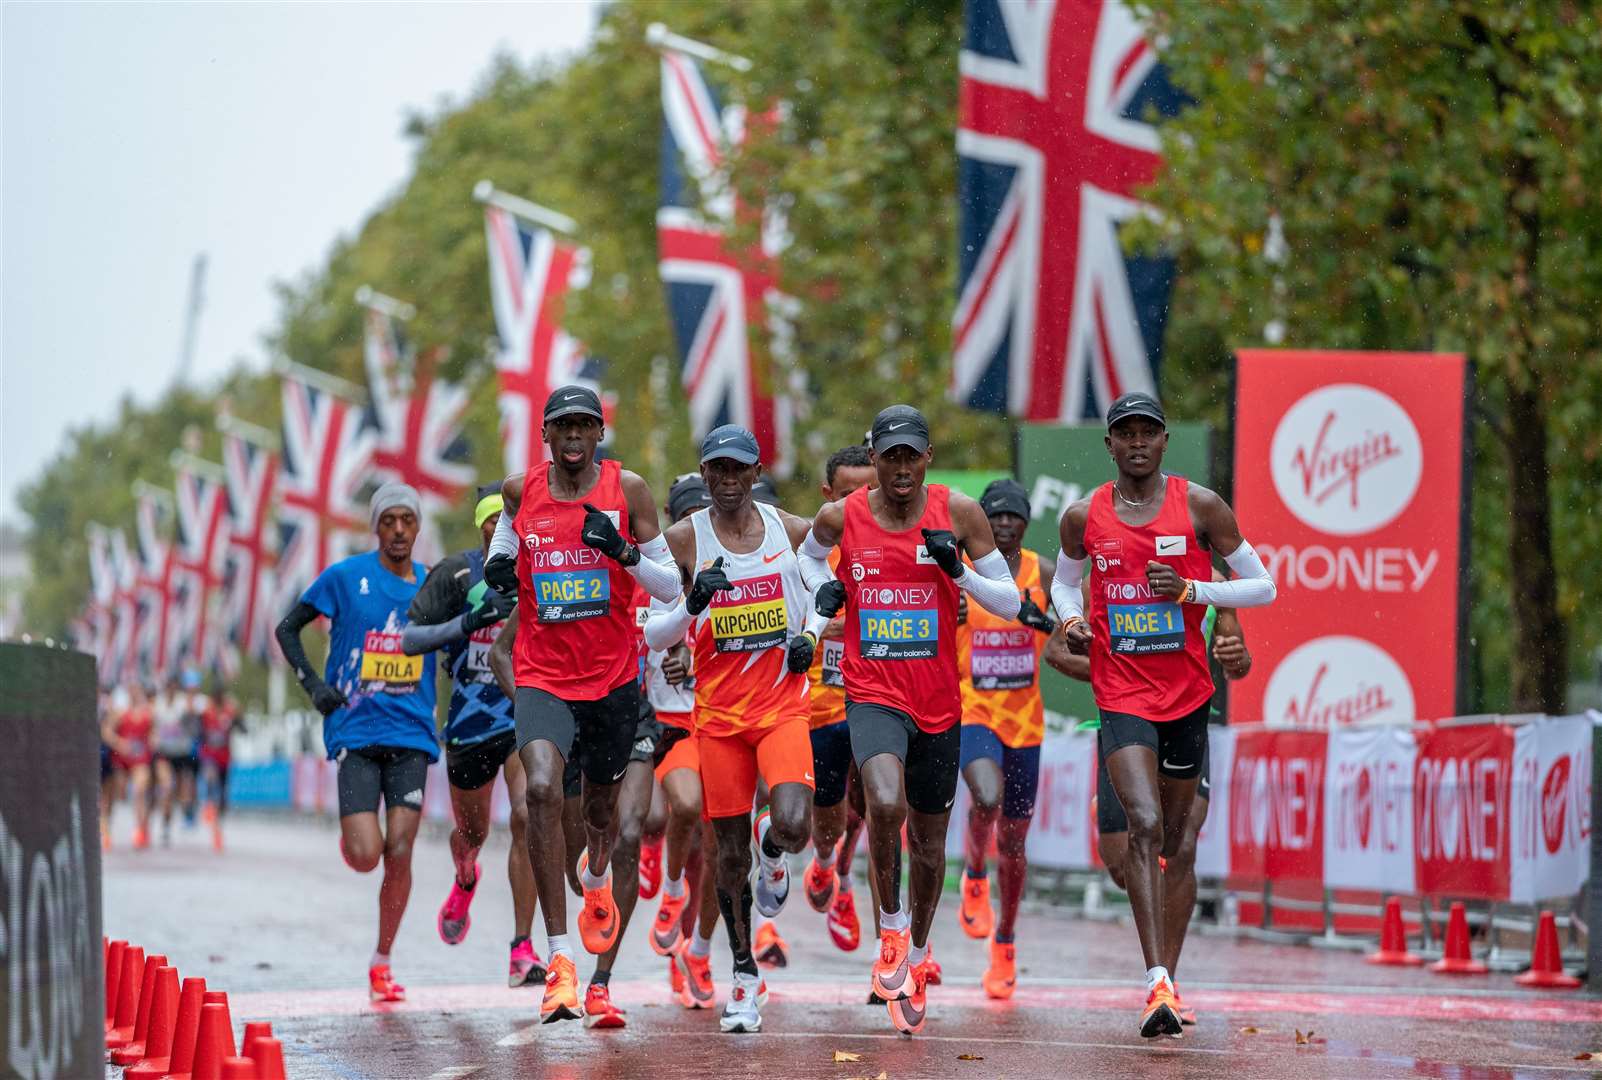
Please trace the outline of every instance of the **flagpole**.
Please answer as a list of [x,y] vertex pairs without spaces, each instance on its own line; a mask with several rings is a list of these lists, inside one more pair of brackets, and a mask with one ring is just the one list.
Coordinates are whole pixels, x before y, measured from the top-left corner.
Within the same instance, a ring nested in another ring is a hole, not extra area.
[[364,284],[356,290],[355,299],[357,303],[387,316],[404,321],[412,319],[416,313],[415,307],[411,304],[383,294]]
[[336,375],[286,360],[279,360],[273,366],[273,370],[281,376],[297,379],[325,392],[344,398],[352,403],[365,407],[368,403],[368,395],[365,389]]
[[148,498],[167,508],[176,507],[176,497],[172,491],[139,478],[132,481],[131,490],[136,498]]
[[541,224],[569,235],[576,235],[579,229],[578,222],[562,213],[495,188],[491,180],[483,179],[474,186],[473,197],[479,202],[496,207],[535,223]]
[[186,471],[217,483],[226,483],[226,469],[220,464],[206,460],[181,449],[175,449],[169,456],[169,464],[177,471]]
[[216,419],[216,427],[221,433],[239,438],[262,448],[275,451],[279,449],[280,442],[278,434],[266,428],[235,417],[228,413],[220,413]]
[[723,64],[743,73],[752,70],[752,62],[744,57],[724,51],[706,43],[674,33],[660,22],[653,22],[647,27],[645,37],[647,44],[660,50],[671,50],[713,62]]

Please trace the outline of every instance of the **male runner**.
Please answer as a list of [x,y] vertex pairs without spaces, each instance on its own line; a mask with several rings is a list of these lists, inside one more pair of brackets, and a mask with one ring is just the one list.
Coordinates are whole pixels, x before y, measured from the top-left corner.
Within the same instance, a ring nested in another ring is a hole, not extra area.
[[[434,657],[407,657],[400,646],[406,613],[424,575],[424,567],[410,559],[418,530],[420,498],[412,486],[391,482],[379,487],[370,501],[370,523],[378,538],[377,550],[350,557],[324,569],[274,631],[283,654],[316,709],[324,716],[323,738],[329,758],[337,761],[342,854],[349,867],[366,874],[383,861],[377,946],[369,965],[370,995],[375,1002],[404,1001],[404,988],[392,979],[390,952],[410,895],[412,846],[419,826],[428,766],[437,758]],[[308,661],[299,636],[302,629],[321,615],[330,619],[330,643],[325,675],[319,678]],[[377,812],[381,793],[387,814],[381,828]]]
[[[811,738],[816,778],[813,818],[814,857],[803,879],[805,895],[814,910],[827,913],[826,922],[832,940],[842,951],[853,951],[860,945],[861,927],[855,906],[849,867],[863,823],[847,801],[848,783],[855,768],[852,757],[841,662],[844,651],[844,619],[836,615],[823,630],[816,659],[808,674],[811,685]],[[868,448],[855,445],[839,449],[827,461],[820,489],[826,503],[840,501],[858,489],[878,483]],[[829,553],[831,571],[837,569],[838,551]]]
[[[965,838],[965,863],[959,922],[970,938],[990,938],[990,964],[980,981],[989,998],[1010,999],[1016,986],[1015,922],[1027,875],[1025,845],[1037,794],[1044,713],[1038,674],[1043,653],[1068,658],[1066,641],[1052,633],[1056,625],[1045,612],[1050,603],[1045,588],[1055,571],[1054,563],[1021,546],[1032,513],[1026,490],[1010,477],[990,483],[979,499],[997,544],[1022,595],[1018,618],[1003,621],[974,604],[957,631],[957,652],[963,702],[960,767],[972,797]],[[990,901],[987,855],[993,834],[997,847],[1001,902],[1000,918],[995,918]]]
[[[1130,821],[1124,875],[1147,971],[1148,1000],[1139,1024],[1142,1037],[1180,1034],[1183,1028],[1165,959],[1169,954],[1161,917],[1165,889],[1157,858],[1177,856],[1200,774],[1213,681],[1207,666],[1200,625],[1207,605],[1246,607],[1271,603],[1276,591],[1272,578],[1240,531],[1232,509],[1212,491],[1160,471],[1167,438],[1164,412],[1155,397],[1139,392],[1123,395],[1109,408],[1106,443],[1118,477],[1065,510],[1060,522],[1061,551],[1051,595],[1071,649],[1089,649],[1091,682],[1101,718],[1099,743],[1115,791]],[[1214,583],[1208,549],[1221,555],[1238,578]],[[1089,623],[1080,588],[1090,563]]]
[[546,969],[530,939],[537,894],[526,847],[527,807],[523,767],[516,753],[512,703],[495,682],[488,657],[515,599],[489,588],[483,579],[484,558],[504,504],[498,483],[479,487],[472,516],[481,538],[481,546],[446,557],[432,569],[411,604],[401,646],[409,656],[441,649],[453,684],[445,731],[447,770],[454,823],[449,842],[456,877],[437,917],[438,933],[448,946],[462,943],[470,927],[470,909],[479,880],[478,853],[489,835],[494,778],[504,774],[510,805],[510,844],[507,869],[513,899],[514,927],[508,966],[508,986],[517,987],[543,981]]
[[[693,625],[696,728],[706,816],[711,819],[717,847],[717,892],[734,958],[733,988],[719,1023],[723,1032],[760,1032],[760,978],[752,948],[752,901],[770,919],[783,908],[791,886],[784,855],[802,850],[810,836],[813,777],[808,725],[810,710],[806,675],[816,646],[816,629],[802,629],[812,606],[793,550],[809,530],[808,522],[752,498],[761,456],[754,434],[732,423],[711,430],[701,444],[701,472],[713,501],[708,509],[671,526],[666,537],[687,587],[678,603],[655,605],[645,631],[653,649],[675,645]],[[769,812],[758,816],[755,829],[760,862],[754,892],[750,882],[751,811],[760,773],[770,790]]]
[[[1021,602],[1004,557],[996,549],[988,520],[974,499],[924,479],[933,456],[926,419],[916,408],[897,404],[878,413],[870,433],[877,484],[822,507],[800,552],[805,578],[814,589],[818,614],[829,618],[846,606],[844,673],[850,737],[866,800],[871,870],[879,882],[880,953],[872,972],[872,990],[885,1000],[894,1027],[910,1035],[923,1027],[929,971],[928,936],[945,874],[945,838],[959,771],[961,701],[955,651],[955,622],[959,588],[998,617],[1013,619]],[[911,864],[911,918],[900,904],[899,845],[905,823]],[[839,566],[850,570],[837,582],[828,568],[828,553],[839,545]]]
[[[1177,966],[1195,904],[1197,888],[1195,866],[1197,840],[1208,815],[1210,800],[1210,755],[1204,746],[1202,770],[1179,850],[1164,866],[1164,940],[1167,951],[1164,964],[1173,980],[1176,1008],[1184,1025],[1196,1024],[1196,1012],[1185,1005],[1177,985]],[[1096,812],[1098,827],[1098,854],[1116,886],[1124,890],[1124,866],[1127,855],[1127,821],[1098,748]],[[1238,618],[1233,609],[1210,608],[1203,624],[1204,636],[1211,640],[1211,655],[1225,677],[1235,681],[1248,675],[1251,665]],[[1083,681],[1090,681],[1088,656],[1070,654],[1058,670]],[[1222,723],[1220,694],[1215,693],[1209,704],[1210,723]],[[1214,570],[1214,580],[1225,580]]]
[[152,747],[153,713],[145,688],[138,682],[130,683],[127,691],[128,699],[114,721],[112,744],[116,762],[126,774],[128,795],[135,819],[132,846],[137,851],[149,848],[149,825],[152,808],[151,777],[154,752]]
[[[583,947],[595,954],[607,953],[621,936],[621,919],[611,882],[612,828],[641,713],[632,593],[636,579],[656,598],[672,599],[681,587],[659,528],[655,503],[645,481],[613,460],[597,461],[596,450],[604,434],[602,406],[594,390],[574,385],[553,390],[544,408],[544,436],[553,459],[503,483],[504,506],[485,563],[485,578],[497,591],[518,595],[521,612],[513,644],[516,675],[514,721],[527,784],[530,855],[549,940],[550,958],[541,1015],[545,1022],[581,1016],[573,951],[568,939],[563,877],[568,846],[561,827],[567,759],[575,756],[582,772],[586,853],[579,869],[585,904],[578,920]],[[636,869],[630,865],[626,886],[637,897]]]
[[203,815],[211,829],[214,851],[222,852],[224,844],[221,823],[227,807],[227,784],[231,758],[231,738],[238,725],[239,706],[232,694],[225,692],[201,714],[201,730],[198,752],[201,786],[205,794]]

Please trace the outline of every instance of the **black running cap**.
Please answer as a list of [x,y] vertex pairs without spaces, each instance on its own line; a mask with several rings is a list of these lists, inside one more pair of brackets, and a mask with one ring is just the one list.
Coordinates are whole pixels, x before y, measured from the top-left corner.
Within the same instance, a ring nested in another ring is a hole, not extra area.
[[753,501],[777,507],[780,503],[776,482],[770,473],[762,473],[754,484],[752,490]]
[[1107,426],[1109,430],[1118,422],[1128,417],[1141,416],[1155,420],[1166,428],[1166,418],[1162,407],[1156,398],[1150,394],[1138,391],[1124,394],[1114,401],[1106,414]]
[[673,522],[677,522],[690,512],[711,505],[711,499],[706,483],[698,473],[691,473],[679,477],[672,485],[668,493],[668,513]]
[[1011,513],[1027,521],[1031,519],[1031,507],[1028,494],[1021,484],[1010,478],[1001,478],[992,482],[985,488],[979,503],[988,518],[1003,513]]
[[875,453],[882,453],[895,446],[902,445],[910,446],[920,454],[926,452],[930,445],[928,424],[922,413],[912,406],[897,404],[882,410],[875,418],[870,432],[871,446]]
[[604,423],[604,415],[600,399],[593,389],[579,385],[569,385],[558,388],[551,393],[544,407],[543,421],[547,423],[564,416],[575,414],[589,415]]

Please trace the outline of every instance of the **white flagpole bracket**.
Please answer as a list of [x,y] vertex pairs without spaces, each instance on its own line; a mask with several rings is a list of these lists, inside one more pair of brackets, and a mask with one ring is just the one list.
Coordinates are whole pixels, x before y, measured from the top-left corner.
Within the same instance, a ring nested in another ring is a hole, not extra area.
[[141,478],[134,480],[130,488],[136,498],[148,498],[162,506],[169,508],[176,507],[176,497],[173,491],[150,483]]
[[169,457],[169,463],[175,471],[186,471],[217,483],[226,483],[226,469],[220,464],[206,460],[181,449],[174,449]]
[[275,451],[279,449],[280,443],[279,436],[274,432],[266,428],[238,418],[228,413],[222,413],[217,416],[216,423],[217,429],[224,434],[233,436],[254,444],[262,448]]
[[364,407],[368,405],[368,395],[365,389],[340,377],[324,371],[285,360],[274,362],[273,369],[280,375],[297,379],[325,392],[346,399],[351,403]]
[[383,294],[364,284],[356,290],[355,299],[357,303],[387,316],[404,321],[412,319],[416,313],[415,307],[411,304]]
[[712,62],[723,64],[743,73],[751,70],[753,65],[750,59],[724,51],[706,43],[674,33],[660,22],[653,22],[647,27],[645,36],[647,44],[660,50],[671,50]]
[[524,219],[569,235],[576,235],[579,229],[578,222],[566,215],[552,209],[495,188],[491,180],[483,179],[474,185],[473,196],[476,201],[497,207]]

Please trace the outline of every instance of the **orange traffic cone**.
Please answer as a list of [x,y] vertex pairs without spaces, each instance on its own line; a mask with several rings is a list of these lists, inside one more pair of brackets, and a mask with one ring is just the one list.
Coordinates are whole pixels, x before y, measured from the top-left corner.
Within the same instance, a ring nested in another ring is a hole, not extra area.
[[[207,1002],[202,1005],[200,1024],[196,1045],[192,1080],[222,1080],[222,1063],[225,1058],[236,1056],[230,1024],[228,1006],[224,1003]],[[219,992],[208,992],[207,997]]]
[[151,991],[144,1055],[124,1073],[125,1080],[136,1080],[139,1075],[159,1076],[164,1074],[169,1065],[179,1006],[179,982],[176,968],[170,965],[158,967]]
[[1451,903],[1443,958],[1428,967],[1433,972],[1447,974],[1485,974],[1489,971],[1485,964],[1472,958],[1464,904],[1460,901]]
[[146,957],[140,983],[140,993],[135,1025],[130,1041],[112,1052],[110,1061],[119,1065],[130,1065],[145,1057],[145,1045],[148,1033],[150,1008],[153,1002],[153,994],[157,969],[167,965],[167,958],[160,954],[153,954]]
[[259,1038],[271,1038],[273,1034],[270,1021],[246,1022],[241,1043],[241,1056],[248,1057],[255,1057],[252,1052],[254,1044]]
[[132,1040],[136,1023],[144,961],[143,949],[138,946],[128,946],[124,951],[122,972],[118,985],[118,1002],[115,1015],[115,1026],[107,1033],[106,1042],[108,1049],[122,1047]]
[[1422,958],[1408,950],[1400,898],[1393,896],[1386,900],[1379,949],[1365,957],[1367,963],[1392,966],[1416,966],[1422,964]]
[[221,1075],[222,1080],[258,1080],[258,1073],[255,1062],[249,1057],[234,1056],[223,1059]]
[[109,1033],[115,1026],[116,1010],[118,1002],[118,992],[122,971],[124,955],[128,946],[126,941],[120,940],[111,942],[105,961],[105,981],[106,991],[104,1028]]
[[[185,978],[183,982],[169,1068],[172,1076],[188,1076],[192,1071],[197,1042],[202,1007],[207,990],[204,978]],[[136,1080],[131,1076],[125,1076],[123,1080]]]
[[1581,980],[1568,974],[1563,970],[1554,914],[1548,910],[1543,910],[1540,915],[1537,932],[1532,948],[1531,966],[1529,970],[1517,976],[1514,981],[1521,986],[1540,988],[1573,989],[1581,986]]
[[257,1080],[286,1080],[284,1061],[281,1041],[274,1037],[260,1037],[253,1044],[249,1056],[255,1061],[257,1070]]

